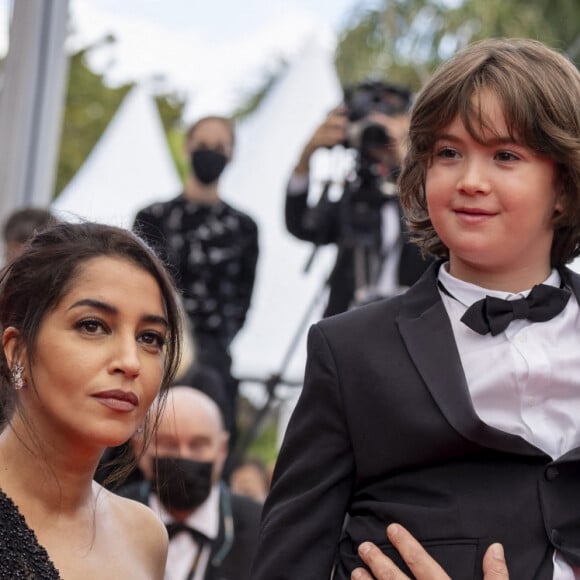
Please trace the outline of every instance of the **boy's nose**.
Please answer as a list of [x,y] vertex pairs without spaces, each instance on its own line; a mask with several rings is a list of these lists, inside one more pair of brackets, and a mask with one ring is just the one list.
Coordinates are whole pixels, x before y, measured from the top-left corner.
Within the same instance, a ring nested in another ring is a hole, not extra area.
[[485,166],[481,161],[475,160],[469,160],[464,163],[462,172],[459,179],[458,188],[461,192],[472,195],[477,194],[485,194],[490,192],[490,184]]

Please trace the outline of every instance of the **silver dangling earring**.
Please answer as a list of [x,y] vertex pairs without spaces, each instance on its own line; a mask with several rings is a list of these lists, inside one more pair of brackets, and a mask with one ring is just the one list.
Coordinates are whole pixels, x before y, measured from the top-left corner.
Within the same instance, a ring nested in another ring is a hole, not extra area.
[[11,377],[13,385],[16,390],[20,390],[26,386],[26,383],[23,377],[24,368],[21,362],[19,361],[11,368]]

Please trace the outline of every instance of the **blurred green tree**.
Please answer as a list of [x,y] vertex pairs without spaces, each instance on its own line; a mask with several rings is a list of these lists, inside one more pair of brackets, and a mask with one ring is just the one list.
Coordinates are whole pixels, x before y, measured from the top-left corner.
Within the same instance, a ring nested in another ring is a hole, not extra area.
[[415,90],[419,88],[438,64],[450,56],[460,47],[473,40],[499,36],[536,38],[566,53],[578,65],[580,58],[580,2],[576,0],[513,0],[509,2],[501,0],[384,0],[378,7],[371,9],[360,8],[354,12],[340,36],[336,52],[336,67],[341,82],[345,87],[371,78],[403,84]]

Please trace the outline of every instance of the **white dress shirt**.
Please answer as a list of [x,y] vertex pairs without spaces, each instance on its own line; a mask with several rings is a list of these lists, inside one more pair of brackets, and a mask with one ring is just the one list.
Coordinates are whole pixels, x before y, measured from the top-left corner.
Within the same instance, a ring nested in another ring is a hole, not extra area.
[[[187,531],[176,533],[169,543],[168,554],[164,580],[186,580],[200,548],[198,544]],[[202,533],[210,539],[217,538],[219,530],[219,512],[220,492],[219,485],[214,485],[208,497],[187,519],[184,523]],[[193,580],[202,580],[205,574],[211,552],[211,546],[207,543],[202,550]],[[162,505],[156,494],[152,493],[149,498],[149,505],[165,524],[175,521]]]
[[[469,306],[487,295],[502,299],[512,300],[528,296],[530,290],[516,294],[486,289],[457,279],[448,273],[445,264],[439,270],[439,280],[451,296],[440,291],[443,302],[449,316],[475,411],[486,424],[521,437],[555,459],[580,445],[580,357],[578,347],[580,332],[580,308],[573,294],[562,312],[549,321],[536,323],[525,320],[515,320],[502,332],[495,336],[478,334],[459,320]],[[580,580],[580,569],[568,565],[559,554],[554,553],[554,580]],[[559,273],[554,269],[544,284],[560,287],[561,282]]]

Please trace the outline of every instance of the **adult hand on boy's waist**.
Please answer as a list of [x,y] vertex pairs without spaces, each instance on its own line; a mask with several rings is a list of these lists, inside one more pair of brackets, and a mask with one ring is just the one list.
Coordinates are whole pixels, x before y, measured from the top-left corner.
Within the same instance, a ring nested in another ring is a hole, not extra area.
[[[405,561],[417,580],[449,580],[449,577],[437,562],[431,558],[418,541],[404,528],[398,524],[391,524],[387,529],[387,535],[390,541]],[[372,575],[361,567],[352,571],[351,580],[404,580],[409,578],[392,561],[389,557],[382,553],[378,547],[368,541],[359,546],[359,555],[365,563],[371,569]],[[510,580],[504,556],[503,547],[499,544],[492,544],[485,553],[483,563],[484,580]]]

